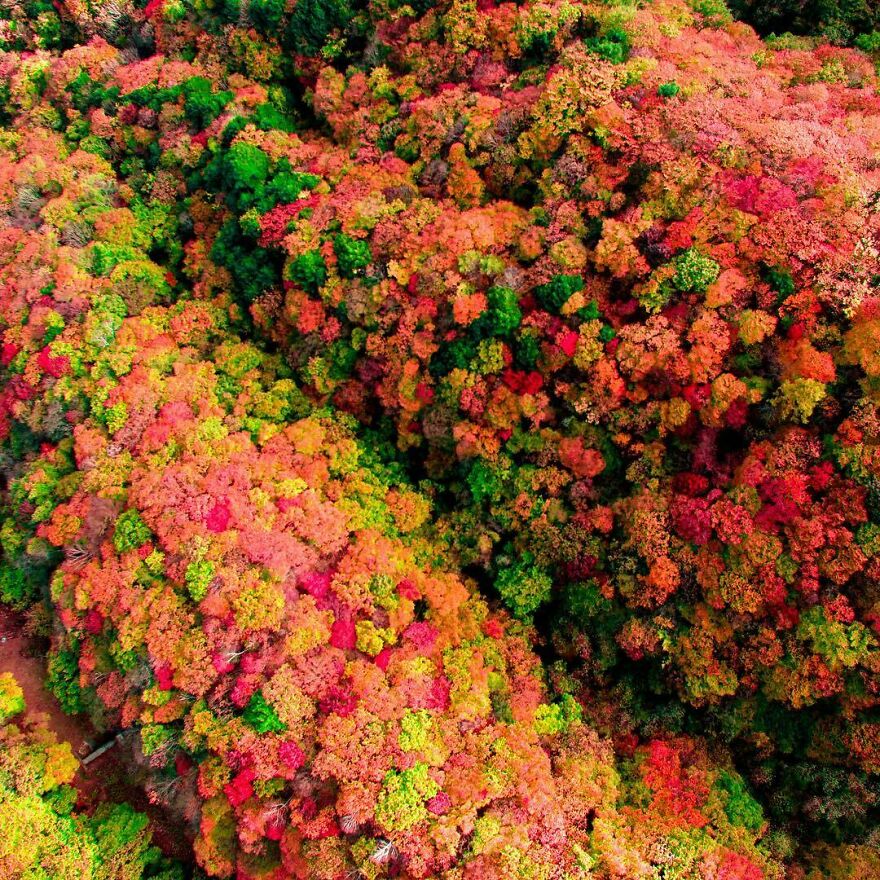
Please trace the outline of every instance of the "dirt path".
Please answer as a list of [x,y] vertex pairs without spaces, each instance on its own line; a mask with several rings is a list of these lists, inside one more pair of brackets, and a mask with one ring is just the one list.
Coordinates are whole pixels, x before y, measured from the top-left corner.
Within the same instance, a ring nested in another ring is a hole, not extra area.
[[23,634],[21,617],[12,613],[7,609],[0,607],[0,672],[12,672],[24,691],[28,711],[33,714],[40,713],[47,716],[49,726],[57,735],[59,739],[69,742],[76,756],[81,758],[88,754],[95,739],[95,731],[86,718],[66,715],[54,697],[42,686],[45,675],[45,659],[39,652],[37,641]]
[[[22,617],[0,606],[0,672],[12,672],[23,690],[29,714],[45,714],[49,728],[55,732],[59,740],[68,742],[76,756],[81,759],[109,738],[105,735],[98,733],[85,716],[71,716],[64,713],[55,697],[42,686],[45,676],[45,654],[39,640],[24,634]],[[168,856],[184,861],[191,860],[191,851],[185,838],[160,809],[149,803],[142,789],[132,785],[128,771],[114,753],[115,747],[86,766],[81,765],[73,782],[79,793],[80,806],[87,809],[102,801],[128,802],[137,809],[147,813],[151,821],[155,842]]]

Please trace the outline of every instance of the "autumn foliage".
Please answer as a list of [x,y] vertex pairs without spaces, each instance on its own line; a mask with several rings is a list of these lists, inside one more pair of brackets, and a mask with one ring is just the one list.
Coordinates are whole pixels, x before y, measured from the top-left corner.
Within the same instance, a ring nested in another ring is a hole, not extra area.
[[[150,798],[176,816],[207,876],[256,878],[701,878],[739,880],[873,876],[872,832],[880,805],[880,419],[879,99],[870,39],[857,49],[798,39],[763,41],[719,3],[351,3],[341,0],[112,3],[66,1],[0,19],[0,464],[3,470],[0,601],[53,623],[46,682],[67,712],[86,711],[107,730],[133,731]],[[0,682],[0,718],[18,711],[15,689]]]

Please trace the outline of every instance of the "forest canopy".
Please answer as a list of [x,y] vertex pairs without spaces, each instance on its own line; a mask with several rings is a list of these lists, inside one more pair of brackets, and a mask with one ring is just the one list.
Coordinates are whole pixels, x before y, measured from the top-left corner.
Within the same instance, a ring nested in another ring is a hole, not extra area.
[[45,684],[60,707],[112,737],[151,809],[167,816],[192,857],[172,864],[151,841],[151,813],[70,787],[80,761],[39,717],[13,676],[0,674],[0,879],[41,880],[444,878],[448,880],[852,880],[880,875],[880,87],[880,27],[872,3],[773,4],[698,0],[439,0],[36,0],[0,9],[0,604],[45,656]]

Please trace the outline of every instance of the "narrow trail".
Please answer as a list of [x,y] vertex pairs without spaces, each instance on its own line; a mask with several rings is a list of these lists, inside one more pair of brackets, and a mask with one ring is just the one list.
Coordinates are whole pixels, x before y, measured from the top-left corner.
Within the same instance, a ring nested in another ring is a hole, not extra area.
[[[24,633],[22,616],[0,606],[0,673],[12,672],[23,689],[28,711],[31,715],[42,714],[60,741],[69,742],[75,756],[81,760],[108,738],[99,733],[85,715],[71,716],[65,713],[54,696],[44,688],[45,654],[39,640]],[[81,764],[73,783],[79,793],[79,806],[87,810],[103,801],[126,802],[149,815],[155,844],[168,856],[183,861],[191,861],[192,855],[189,845],[180,831],[161,809],[149,803],[143,789],[131,783],[131,773],[118,758],[113,747],[86,767]]]

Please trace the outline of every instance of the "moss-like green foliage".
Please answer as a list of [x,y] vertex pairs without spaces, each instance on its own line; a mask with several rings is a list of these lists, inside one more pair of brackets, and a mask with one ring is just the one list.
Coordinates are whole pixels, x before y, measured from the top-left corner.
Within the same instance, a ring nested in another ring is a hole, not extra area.
[[137,253],[131,246],[110,244],[97,240],[90,249],[90,253],[92,262],[91,271],[93,275],[109,275],[112,270],[121,263],[135,259]]
[[582,714],[581,706],[569,695],[564,695],[559,703],[540,705],[536,711],[534,721],[536,732],[540,735],[553,735],[565,732],[571,724],[580,721]]
[[724,0],[688,0],[689,5],[700,17],[705,25],[711,27],[721,27],[730,22],[732,17],[728,6]]
[[17,610],[21,610],[29,606],[37,596],[38,590],[38,580],[35,574],[28,575],[23,569],[9,565],[5,563],[0,563],[0,602]]
[[260,212],[255,208],[251,208],[239,217],[238,223],[242,233],[249,238],[255,239],[259,237],[262,231],[260,221]]
[[270,103],[264,103],[256,107],[251,117],[252,122],[260,129],[266,131],[277,130],[287,132],[293,132],[297,130],[296,122],[288,115]]
[[435,375],[444,375],[455,369],[467,369],[476,355],[478,346],[477,342],[468,336],[456,338],[440,348],[433,356],[430,365],[431,372]]
[[505,604],[516,617],[523,619],[529,618],[536,610],[550,598],[553,582],[548,573],[533,563],[530,553],[523,556],[498,572],[495,584]]
[[183,93],[185,97],[184,111],[187,119],[193,127],[200,130],[206,128],[222,111],[232,98],[232,92],[228,91],[214,92],[211,81],[203,77],[194,77],[183,83]]
[[248,9],[249,16],[255,27],[263,32],[273,32],[279,27],[285,14],[286,4],[283,0],[251,0]]
[[260,247],[255,247],[253,241],[243,234],[238,222],[234,220],[230,220],[222,226],[211,250],[211,258],[229,270],[233,277],[238,292],[245,303],[250,303],[268,289],[277,284],[278,278],[279,259],[270,250]]
[[429,744],[434,728],[434,723],[431,713],[426,710],[407,710],[401,721],[401,730],[398,741],[400,748],[405,751],[423,752]]
[[312,189],[320,183],[320,178],[315,175],[290,171],[285,169],[285,161],[278,162],[277,171],[273,176],[267,188],[272,204],[285,204],[295,202],[303,191]]
[[846,624],[829,618],[821,606],[815,606],[801,615],[797,632],[799,638],[810,643],[814,651],[823,657],[832,669],[836,669],[853,667],[866,659],[868,655],[877,651],[878,645],[877,640],[863,624],[857,623]]
[[552,313],[558,313],[573,294],[583,289],[584,283],[582,276],[568,275],[558,275],[546,284],[537,286],[534,292],[537,300],[543,308]]
[[71,647],[50,652],[47,672],[46,687],[58,700],[63,710],[69,714],[74,714],[84,711],[85,707],[83,695],[78,683],[79,677],[79,646],[77,642],[73,642]]
[[600,36],[588,40],[587,45],[590,51],[602,57],[615,64],[621,64],[628,59],[630,51],[630,38],[626,31],[621,28],[613,27]]
[[121,553],[138,549],[150,540],[152,533],[149,528],[143,521],[136,510],[131,509],[125,511],[117,518],[114,531],[113,542],[117,551]]
[[251,698],[242,716],[245,721],[259,733],[278,732],[285,730],[286,726],[280,719],[275,710],[265,699],[262,693],[258,691]]
[[146,724],[140,729],[141,741],[141,745],[144,755],[150,756],[167,749],[173,740],[173,731],[170,727],[160,724]]
[[719,774],[716,786],[722,793],[725,813],[732,825],[746,828],[752,831],[760,830],[765,820],[761,806],[749,792],[741,776],[723,769]]
[[253,200],[255,193],[262,189],[267,180],[271,163],[265,152],[250,143],[240,141],[233,144],[226,153],[224,161],[225,175],[233,197],[233,207],[247,208]]
[[424,819],[428,815],[424,802],[439,792],[439,785],[429,774],[428,764],[418,762],[410,768],[402,771],[389,771],[384,780],[375,809],[376,820],[386,831],[405,831]]
[[287,266],[286,273],[290,279],[301,285],[304,289],[311,293],[317,293],[327,279],[327,266],[319,250],[304,252]]
[[345,278],[352,278],[371,263],[372,257],[369,246],[366,241],[356,239],[344,234],[339,234],[334,239],[334,253],[336,254],[339,273]]
[[[162,857],[159,848],[150,845],[151,833],[147,816],[135,810],[128,804],[104,804],[99,805],[89,822],[89,827],[95,839],[100,864],[105,868],[119,872],[116,876],[136,878],[140,874],[158,880],[181,880],[184,874],[182,866],[172,865]],[[130,866],[127,876],[122,866]]]
[[703,292],[717,279],[720,272],[720,266],[711,258],[704,255],[697,249],[692,247],[680,254],[674,261],[675,272],[672,281],[676,288],[683,292]]
[[540,342],[536,334],[529,332],[518,334],[514,349],[514,362],[519,369],[532,370],[535,368],[540,352]]
[[503,476],[499,469],[482,460],[478,459],[471,466],[467,474],[466,481],[474,503],[479,505],[491,500],[501,496]]
[[487,318],[492,336],[505,336],[510,334],[518,328],[522,320],[522,313],[520,309],[517,294],[510,288],[496,286],[489,289],[487,296],[489,307]]
[[854,0],[750,0],[731,0],[729,5],[735,16],[749,23],[763,34],[811,34],[820,35],[836,43],[851,43],[856,35],[855,44],[864,51],[871,51],[871,36],[880,26],[880,13],[874,3]]
[[24,693],[11,672],[0,673],[0,724],[4,723],[11,718],[25,710]]
[[315,54],[322,49],[332,31],[345,27],[352,17],[352,8],[348,0],[299,0],[295,6],[287,27],[286,39],[295,51],[305,54]]
[[790,296],[795,292],[795,283],[790,271],[784,267],[769,267],[766,271],[766,280],[777,293],[780,301],[785,299]]
[[874,54],[880,53],[880,31],[874,30],[869,33],[861,34],[854,41],[856,47],[867,53]]
[[203,599],[214,576],[215,568],[214,564],[208,560],[198,560],[188,564],[185,574],[185,581],[187,589],[192,599],[197,602]]
[[473,835],[470,842],[470,851],[475,855],[485,852],[498,838],[502,831],[502,825],[495,816],[482,816],[474,823],[474,828]]

